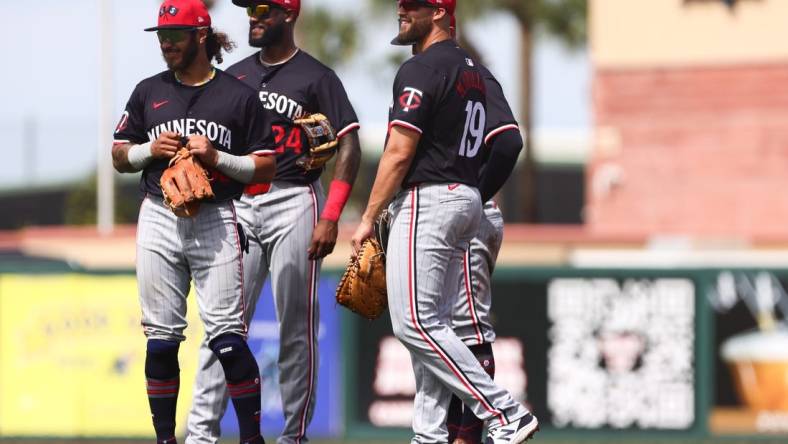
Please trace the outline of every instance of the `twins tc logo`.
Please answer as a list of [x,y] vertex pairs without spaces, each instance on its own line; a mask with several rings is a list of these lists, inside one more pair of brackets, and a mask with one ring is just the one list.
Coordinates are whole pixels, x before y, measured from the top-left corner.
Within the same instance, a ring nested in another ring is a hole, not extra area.
[[422,102],[423,92],[415,88],[409,87],[405,87],[403,94],[399,98],[399,103],[402,108],[403,112],[409,112],[410,110],[414,110],[420,107]]
[[168,6],[164,5],[160,8],[159,15],[160,17],[163,16],[168,13],[168,14],[172,16],[176,16],[179,11],[178,7],[172,6]]

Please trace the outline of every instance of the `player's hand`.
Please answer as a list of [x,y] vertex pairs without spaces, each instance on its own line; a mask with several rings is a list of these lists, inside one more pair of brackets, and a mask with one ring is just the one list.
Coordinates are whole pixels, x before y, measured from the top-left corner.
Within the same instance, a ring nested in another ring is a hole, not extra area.
[[169,159],[175,156],[176,152],[180,149],[180,135],[174,132],[162,132],[158,138],[151,143],[151,153],[153,158],[164,159]]
[[201,161],[203,165],[212,168],[216,167],[218,160],[218,151],[213,146],[210,140],[206,137],[202,135],[189,136],[189,141],[186,147],[189,151]]
[[374,234],[373,225],[374,224],[368,221],[362,220],[354,234],[351,239],[352,257],[355,258],[360,250],[362,244],[366,239],[371,238]]
[[313,232],[311,243],[307,253],[310,260],[314,260],[321,259],[329,254],[333,252],[338,234],[338,226],[337,222],[326,219],[320,219]]

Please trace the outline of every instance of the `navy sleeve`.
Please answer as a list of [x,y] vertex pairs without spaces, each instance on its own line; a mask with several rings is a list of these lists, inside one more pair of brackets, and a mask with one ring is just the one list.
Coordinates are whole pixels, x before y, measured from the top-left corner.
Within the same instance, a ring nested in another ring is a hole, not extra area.
[[262,104],[255,94],[250,94],[246,97],[245,108],[245,117],[244,126],[246,130],[245,134],[247,143],[243,154],[251,154],[266,155],[275,154],[273,137],[271,129],[271,123],[264,109]]
[[486,202],[494,196],[503,186],[511,174],[516,164],[519,154],[523,147],[523,141],[519,131],[504,131],[497,137],[492,140],[491,151],[489,158],[481,171],[479,183],[479,189],[483,203]]
[[351,131],[359,128],[358,119],[344,87],[340,80],[333,71],[329,71],[320,80],[317,85],[316,97],[317,101],[318,111],[326,116],[331,124],[337,132],[337,136],[341,137]]
[[487,101],[487,119],[485,133],[485,143],[489,145],[493,138],[504,131],[513,130],[519,130],[517,122],[507,101],[501,86],[488,70],[485,69],[485,84],[487,91],[486,97]]
[[115,143],[126,143],[141,144],[149,141],[145,130],[144,119],[144,101],[141,90],[141,86],[137,85],[130,97],[127,103],[125,110],[120,119],[116,127],[114,134],[114,139]]
[[430,120],[434,115],[434,111],[437,107],[440,93],[440,83],[444,77],[431,68],[418,62],[408,62],[401,67],[394,81],[393,96],[393,104],[389,126],[402,126],[422,133]]

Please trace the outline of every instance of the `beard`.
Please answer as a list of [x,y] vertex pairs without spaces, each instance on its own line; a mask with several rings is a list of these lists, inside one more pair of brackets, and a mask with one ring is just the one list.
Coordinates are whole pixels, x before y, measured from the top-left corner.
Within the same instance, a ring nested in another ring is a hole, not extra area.
[[167,51],[163,52],[163,57],[168,67],[172,71],[182,71],[188,68],[193,63],[197,56],[199,51],[196,35],[189,38],[188,46],[181,52],[182,55],[179,61],[175,60],[172,58],[168,58],[168,53],[176,54],[181,51],[177,49],[171,49]]
[[253,28],[250,28],[249,39],[249,46],[257,48],[263,48],[277,45],[283,40],[285,33],[285,22],[281,22],[265,29],[262,36],[258,38],[254,38],[252,35]]
[[428,17],[423,19],[414,19],[411,24],[409,29],[406,31],[401,31],[395,40],[399,45],[412,45],[417,43],[424,39],[430,33],[432,25],[431,18]]

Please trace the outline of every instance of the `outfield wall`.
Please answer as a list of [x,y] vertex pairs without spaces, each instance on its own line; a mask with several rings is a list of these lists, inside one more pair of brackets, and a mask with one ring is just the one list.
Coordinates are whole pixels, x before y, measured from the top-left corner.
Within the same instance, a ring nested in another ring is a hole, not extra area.
[[[697,269],[673,270],[633,269],[498,268],[494,278],[497,380],[540,416],[544,437],[589,436],[685,437],[728,436],[788,436],[788,353],[779,321],[788,310],[788,269]],[[64,271],[34,273],[27,269],[0,273],[0,437],[150,437],[152,429],[144,389],[144,346],[134,275],[129,272],[96,274]],[[312,437],[406,437],[415,387],[406,350],[392,337],[388,317],[370,323],[336,306],[333,297],[339,271],[325,272],[319,288],[321,308],[318,404],[311,430]],[[282,427],[276,368],[278,332],[268,285],[250,330],[250,345],[260,364],[264,391],[262,424],[271,437]],[[181,437],[190,400],[201,331],[194,298],[190,297],[188,338],[180,350],[182,380],[178,417]],[[221,422],[227,436],[238,433],[231,410]],[[729,362],[720,356],[725,347]]]

